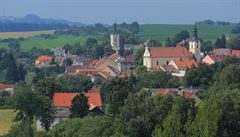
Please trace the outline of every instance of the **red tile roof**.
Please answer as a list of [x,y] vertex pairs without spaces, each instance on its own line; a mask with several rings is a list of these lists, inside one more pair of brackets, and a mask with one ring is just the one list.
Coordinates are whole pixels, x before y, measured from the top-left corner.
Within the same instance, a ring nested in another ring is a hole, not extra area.
[[44,55],[40,56],[39,56],[37,60],[40,61],[52,61],[52,57],[51,56],[47,56]]
[[230,55],[240,56],[240,50],[232,50],[232,54]]
[[9,88],[14,88],[14,85],[8,84],[0,84],[0,90],[3,90]]
[[[74,97],[78,95],[80,95],[80,93],[55,93],[53,97],[53,104],[51,104],[55,107],[69,107],[71,106],[71,102]],[[102,103],[101,99],[100,92],[91,92],[87,93],[84,93],[85,96],[88,97],[88,104],[91,105],[96,105],[98,107],[102,107]]]
[[197,62],[192,59],[179,59],[177,60],[173,60],[179,69],[181,69],[192,68],[193,66],[198,67],[198,64],[196,63]]
[[123,59],[121,62],[134,62],[135,60],[135,56],[133,55],[129,55],[131,56],[128,56],[124,58]]
[[218,62],[222,61],[228,57],[224,55],[208,55],[214,62]]
[[160,89],[154,93],[156,93],[157,94],[166,95],[171,91],[168,89]]
[[231,49],[225,48],[215,48],[214,50],[213,48],[214,55],[221,55],[230,56],[231,54]]
[[175,69],[174,66],[170,65],[163,64],[165,65],[160,65],[160,69],[164,71],[165,72],[172,72],[176,71],[176,67]]
[[112,76],[110,74],[103,70],[97,69],[79,69],[78,68],[77,73],[84,74],[98,74],[102,76],[107,79],[107,78],[111,78]]
[[186,48],[182,47],[151,47],[153,48],[149,48],[150,52],[150,56],[153,57],[157,57],[155,58],[160,57],[192,57],[192,53],[189,52]]

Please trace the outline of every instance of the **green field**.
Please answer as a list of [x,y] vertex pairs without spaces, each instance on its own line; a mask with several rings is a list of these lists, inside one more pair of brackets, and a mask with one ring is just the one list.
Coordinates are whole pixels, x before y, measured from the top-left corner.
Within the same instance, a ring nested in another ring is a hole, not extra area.
[[[155,24],[147,24],[145,25],[140,25],[140,31],[138,35],[141,40],[144,41],[150,39],[154,39],[162,42],[163,43],[165,42],[168,37],[173,38],[175,34],[181,31],[182,30],[187,30],[192,36],[193,25],[173,25]],[[217,37],[228,34],[233,26],[235,26],[232,24],[227,26],[213,25],[198,25],[198,34],[201,39],[205,41],[215,41]]]
[[53,34],[54,32],[54,30],[45,30],[41,31],[37,31],[21,32],[0,32],[0,39],[13,38],[21,38],[19,37],[25,38],[34,36],[42,34]]
[[[71,35],[61,35],[56,38],[52,39],[46,39],[38,37],[29,38],[29,39],[24,41],[19,44],[21,44],[21,48],[26,49],[31,49],[32,47],[43,48],[43,49],[47,48],[51,48],[62,47],[66,44],[75,44],[79,42],[80,43],[84,43],[88,37],[86,36],[80,36],[76,37]],[[5,47],[9,44],[7,43],[0,43],[0,47]]]
[[14,119],[16,114],[13,109],[0,109],[0,135],[2,135],[6,133],[7,133],[11,126],[13,122],[13,118]]

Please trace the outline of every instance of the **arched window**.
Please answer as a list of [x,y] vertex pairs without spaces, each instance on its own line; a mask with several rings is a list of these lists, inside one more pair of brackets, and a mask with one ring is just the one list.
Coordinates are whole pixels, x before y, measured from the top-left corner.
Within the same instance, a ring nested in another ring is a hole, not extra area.
[[169,63],[169,61],[166,61],[167,66]]
[[157,61],[156,63],[157,67],[159,65],[159,61]]

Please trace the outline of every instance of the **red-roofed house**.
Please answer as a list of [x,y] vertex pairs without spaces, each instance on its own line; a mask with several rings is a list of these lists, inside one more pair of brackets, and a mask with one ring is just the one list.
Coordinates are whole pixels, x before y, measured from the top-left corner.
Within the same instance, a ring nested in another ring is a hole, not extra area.
[[196,67],[197,69],[198,65],[197,62],[195,60],[191,59],[174,59],[176,60],[171,60],[169,64],[169,65],[173,66],[176,70],[176,71],[172,73],[172,75],[180,77],[183,77],[185,74],[187,69],[189,69],[193,67]]
[[[61,121],[69,119],[71,113],[70,110],[70,106],[71,108],[73,98],[81,94],[79,93],[59,93],[55,92],[55,93],[52,100],[52,105],[55,109],[55,118],[53,123],[51,126],[51,128],[55,125],[59,123]],[[83,94],[87,97],[88,97],[89,111],[94,113],[97,114],[104,114],[104,112],[102,110],[102,102],[100,94],[100,90],[101,89],[94,87],[86,93]],[[38,119],[36,124],[37,126],[37,130],[43,130],[43,128],[41,125],[40,119],[39,121]]]
[[204,57],[202,61],[202,63],[209,65],[219,62],[220,62],[227,58],[229,56],[221,55],[208,55]]
[[8,84],[0,84],[0,93],[2,91],[6,91],[12,95],[13,93],[14,95],[14,85]]
[[52,57],[51,56],[41,55],[43,56],[39,56],[35,62],[35,66],[39,68],[46,66],[49,66],[52,61]]
[[126,57],[121,59],[118,63],[118,70],[121,72],[127,72],[131,71],[132,67],[133,68],[135,60],[135,56],[133,55],[128,56]]
[[[78,95],[80,95],[80,93],[55,93],[53,97],[53,106],[56,107],[65,107],[70,108],[72,99]],[[91,105],[95,105],[100,108],[102,108],[102,103],[101,99],[100,92],[91,92],[87,93],[84,93],[85,96],[88,97],[88,104]]]
[[188,51],[185,47],[152,47],[150,48],[146,47],[143,59],[143,65],[147,67],[149,69],[155,68],[160,66],[161,65],[168,65],[171,60],[174,60],[182,58],[183,59],[192,59],[193,55],[192,53]]

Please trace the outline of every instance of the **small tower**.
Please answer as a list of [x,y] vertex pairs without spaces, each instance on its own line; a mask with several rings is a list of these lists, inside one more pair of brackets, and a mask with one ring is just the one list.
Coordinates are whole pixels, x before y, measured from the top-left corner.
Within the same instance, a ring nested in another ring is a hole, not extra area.
[[115,22],[113,26],[114,28],[113,32],[110,36],[110,43],[112,47],[112,49],[116,51],[118,54],[118,52],[120,48],[120,36],[117,32],[117,25]]
[[201,57],[201,43],[197,35],[197,28],[195,23],[193,31],[193,37],[189,42],[189,52],[193,53],[198,63],[199,61],[200,63]]

